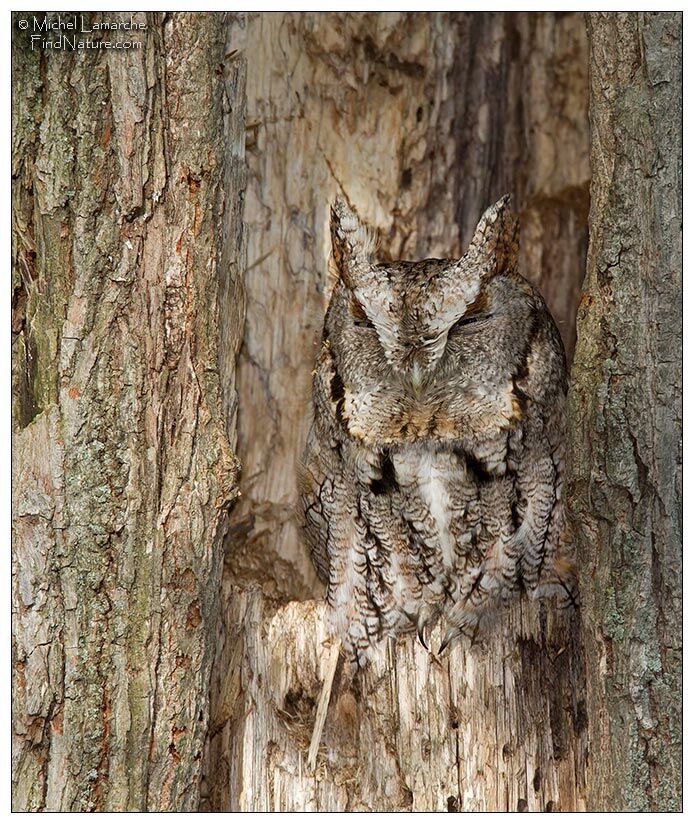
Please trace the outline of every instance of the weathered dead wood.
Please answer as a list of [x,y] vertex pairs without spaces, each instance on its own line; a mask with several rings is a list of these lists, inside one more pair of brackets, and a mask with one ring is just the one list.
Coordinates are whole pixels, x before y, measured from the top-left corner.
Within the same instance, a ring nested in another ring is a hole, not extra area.
[[576,696],[582,694],[572,627],[545,619],[526,603],[517,605],[494,641],[466,653],[459,646],[438,660],[413,639],[404,639],[386,649],[383,659],[350,680],[342,667],[338,671],[315,771],[308,768],[307,757],[320,689],[333,650],[322,617],[321,602],[294,602],[278,607],[265,599],[259,589],[234,593],[230,630],[235,631],[232,656],[237,664],[218,709],[230,716],[231,732],[229,808],[233,810],[378,810],[382,811],[565,810],[584,809],[585,713]]
[[[229,721],[231,694],[246,688],[271,723],[273,701],[283,707],[283,693],[256,695],[255,672],[267,681],[266,662],[239,664],[236,587],[255,581],[267,595],[283,600],[321,595],[306,552],[297,536],[292,515],[296,492],[296,464],[303,442],[314,349],[329,288],[327,208],[334,194],[346,194],[367,221],[380,229],[383,256],[418,258],[459,254],[484,208],[510,190],[522,222],[521,254],[525,274],[539,284],[559,322],[569,350],[573,343],[573,319],[585,261],[588,177],[587,44],[582,16],[545,14],[238,14],[231,18],[227,51],[248,64],[247,152],[249,173],[244,215],[248,225],[247,320],[239,365],[239,454],[243,463],[242,497],[233,514],[227,545],[223,600],[225,607],[212,688],[213,718],[206,770],[205,808],[225,810],[232,805],[265,808],[324,809],[345,807],[407,808],[407,795],[385,794],[375,778],[360,791],[335,790],[339,777],[309,791],[304,783],[287,783],[269,793],[263,772],[243,783],[244,804],[237,778],[229,786],[229,772],[260,770],[277,725],[253,739],[248,727]],[[422,776],[446,775],[446,791],[415,789],[414,765],[403,784],[416,794],[416,809],[455,807],[516,808],[522,797],[531,808],[551,802],[570,808],[581,806],[583,757],[580,733],[566,732],[573,755],[559,768],[552,759],[538,771],[541,793],[522,789],[534,776],[507,790],[501,772],[493,779],[482,755],[470,756],[470,770],[484,767],[487,784],[450,778],[469,763],[443,747],[420,763]],[[551,735],[546,720],[553,688],[545,679],[541,688],[505,705],[498,693],[475,726],[475,748],[489,752],[493,770],[517,770],[524,759],[540,764],[536,741],[524,735],[510,762],[503,759],[517,745],[496,735],[497,722],[510,732],[535,722],[546,753]],[[469,708],[491,700],[487,672],[520,688],[520,678],[545,678],[546,671],[522,665],[532,651],[545,649],[538,623],[521,624],[521,613],[515,612],[504,644],[466,665]],[[349,692],[359,716],[396,718],[391,700]],[[402,763],[412,764],[427,751],[413,726],[398,746]],[[359,751],[349,741],[345,753],[334,744],[336,769],[354,778]],[[420,692],[410,690],[405,662],[398,671],[399,701],[414,707]],[[394,733],[375,737],[364,719],[361,746],[372,739],[384,754]],[[569,645],[558,660],[572,673],[581,668]],[[452,737],[444,717],[431,721],[440,742]],[[289,742],[291,772],[299,770],[299,749]],[[421,655],[409,679],[426,677]],[[581,706],[580,678],[568,703]],[[314,669],[310,699],[316,701],[318,679]],[[286,615],[288,637],[300,631]],[[392,768],[394,756],[384,756],[384,769]],[[441,683],[432,696],[443,695]]]

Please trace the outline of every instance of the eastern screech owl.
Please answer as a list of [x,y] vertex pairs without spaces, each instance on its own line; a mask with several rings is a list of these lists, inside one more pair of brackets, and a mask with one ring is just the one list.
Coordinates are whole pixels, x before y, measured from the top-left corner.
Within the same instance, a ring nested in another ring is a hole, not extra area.
[[533,597],[559,595],[563,602],[574,602],[575,578],[566,547],[562,493],[564,416],[567,375],[561,338],[540,294],[517,272],[518,224],[509,211],[507,196],[488,209],[480,220],[467,253],[460,259],[376,263],[374,235],[341,199],[331,209],[332,250],[338,277],[328,308],[313,381],[313,418],[304,454],[300,480],[300,517],[318,574],[329,584],[327,596],[336,629],[351,660],[362,665],[380,640],[416,628],[423,643],[423,630],[440,616],[448,627],[441,649],[461,633],[474,641],[480,630],[513,593],[525,590]]

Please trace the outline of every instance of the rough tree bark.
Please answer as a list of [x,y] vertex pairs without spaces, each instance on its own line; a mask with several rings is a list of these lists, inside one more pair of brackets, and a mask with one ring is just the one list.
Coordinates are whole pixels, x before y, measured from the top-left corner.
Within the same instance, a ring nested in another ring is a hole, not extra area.
[[[13,572],[14,675],[13,690],[13,805],[16,810],[189,810],[197,807],[201,756],[207,728],[209,676],[214,651],[224,514],[236,495],[237,466],[226,435],[218,363],[218,313],[239,314],[233,286],[244,254],[241,234],[221,233],[221,217],[238,229],[240,174],[223,173],[232,153],[225,141],[224,117],[244,121],[243,103],[229,83],[231,111],[225,114],[222,69],[224,38],[219,19],[206,15],[133,15],[145,31],[103,35],[141,44],[127,51],[50,52],[29,47],[32,15],[21,14],[30,24],[28,32],[16,29],[13,50],[14,473]],[[233,381],[234,343],[230,334],[220,368]],[[94,14],[92,22],[119,18]],[[233,391],[223,400],[228,409],[233,405]]]
[[588,144],[587,115],[587,41],[582,16],[545,14],[396,14],[242,14],[231,18],[228,50],[248,63],[247,188],[244,218],[248,224],[247,319],[239,364],[239,455],[243,464],[242,493],[227,541],[223,624],[213,678],[211,735],[206,768],[205,809],[452,809],[582,809],[585,741],[581,662],[570,628],[525,607],[513,611],[505,628],[488,646],[467,654],[456,648],[439,665],[407,640],[394,647],[390,659],[353,684],[342,683],[331,706],[317,772],[307,772],[304,762],[325,657],[320,603],[286,601],[322,595],[293,523],[296,462],[303,444],[314,348],[329,288],[327,206],[336,192],[346,193],[365,219],[380,229],[384,256],[417,258],[460,253],[482,211],[507,190],[513,194],[522,222],[522,259],[525,273],[540,285],[558,319],[569,351],[587,244]]
[[584,606],[583,635],[587,660],[597,663],[587,670],[590,747],[589,808],[601,810],[681,810],[682,592],[682,374],[681,219],[682,17],[676,13],[648,14],[592,14],[588,16],[591,51],[591,152],[592,172],[589,252],[586,279],[578,320],[579,337],[572,379],[569,444],[572,448],[570,497],[580,528],[577,535]]

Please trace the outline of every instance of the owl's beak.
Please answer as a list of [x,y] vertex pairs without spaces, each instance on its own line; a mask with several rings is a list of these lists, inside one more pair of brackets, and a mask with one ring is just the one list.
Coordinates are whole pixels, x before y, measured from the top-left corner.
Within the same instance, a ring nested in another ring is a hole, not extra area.
[[418,399],[421,395],[424,384],[424,374],[419,364],[415,361],[410,370],[410,382],[415,395]]

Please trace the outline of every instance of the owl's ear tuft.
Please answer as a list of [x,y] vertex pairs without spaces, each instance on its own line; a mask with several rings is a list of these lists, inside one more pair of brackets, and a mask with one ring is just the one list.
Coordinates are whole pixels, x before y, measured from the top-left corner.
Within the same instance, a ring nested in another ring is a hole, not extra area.
[[341,198],[336,198],[331,207],[330,220],[330,227],[333,256],[339,275],[347,286],[351,286],[355,277],[369,269],[371,265],[377,246],[377,233],[361,221],[355,211]]
[[510,195],[506,194],[484,212],[477,226],[467,253],[468,258],[477,258],[491,276],[505,272],[517,271],[519,244],[519,220],[510,207]]

